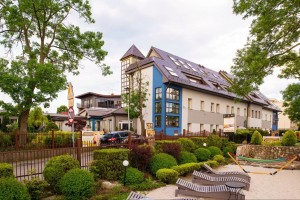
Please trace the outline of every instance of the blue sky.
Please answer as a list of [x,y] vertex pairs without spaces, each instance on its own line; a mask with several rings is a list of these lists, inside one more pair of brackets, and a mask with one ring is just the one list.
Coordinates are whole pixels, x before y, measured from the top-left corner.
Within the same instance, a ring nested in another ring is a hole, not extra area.
[[[97,23],[93,24],[87,24],[78,19],[76,15],[71,16],[69,21],[81,27],[82,30],[102,31],[105,44],[103,49],[109,52],[103,63],[110,65],[114,73],[108,77],[103,77],[99,68],[92,63],[85,61],[81,61],[80,73],[78,76],[68,75],[68,81],[72,82],[74,89],[75,96],[87,92],[92,92],[106,94],[120,94],[120,59],[132,44],[135,44],[145,56],[147,54],[151,46],[156,47],[202,65],[215,71],[224,70],[230,72],[230,68],[237,49],[243,47],[249,34],[250,20],[243,20],[241,16],[237,16],[232,13],[232,6],[233,2],[230,0],[212,0],[208,1],[200,0],[138,0],[90,0],[93,16]],[[281,80],[274,76],[265,78],[265,82],[260,89],[267,97],[281,99],[281,91],[293,80]],[[58,98],[52,102],[50,108],[44,110],[50,112],[56,112],[56,108],[61,105],[67,105],[67,90],[59,93]],[[1,99],[9,101],[9,98],[0,92]],[[81,101],[75,100],[76,104]]]

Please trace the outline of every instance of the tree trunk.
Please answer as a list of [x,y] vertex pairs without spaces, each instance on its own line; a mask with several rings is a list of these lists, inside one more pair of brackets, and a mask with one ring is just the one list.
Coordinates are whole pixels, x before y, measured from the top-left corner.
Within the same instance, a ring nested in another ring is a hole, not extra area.
[[26,144],[27,132],[27,125],[30,109],[28,109],[26,110],[22,112],[21,111],[20,118],[20,124],[19,131],[20,129],[19,134],[20,134],[19,136],[20,140],[19,141],[21,146],[22,146]]
[[145,125],[145,121],[144,121],[143,117],[140,117],[141,127],[141,135],[145,137],[146,137]]

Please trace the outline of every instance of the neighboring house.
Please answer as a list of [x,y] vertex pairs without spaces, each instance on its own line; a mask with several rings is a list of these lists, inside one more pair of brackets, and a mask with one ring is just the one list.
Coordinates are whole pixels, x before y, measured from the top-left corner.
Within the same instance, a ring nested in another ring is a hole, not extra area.
[[128,127],[128,121],[127,114],[124,109],[125,108],[112,109],[114,108],[106,108],[92,107],[90,108],[86,108],[79,113],[78,115],[86,118],[87,122],[87,124],[91,129],[93,131],[100,131],[109,132],[117,130],[122,130],[122,129],[126,130]]
[[289,118],[289,116],[284,114],[283,111],[284,113],[285,108],[283,106],[283,101],[280,101],[274,98],[270,98],[270,101],[281,109],[283,112],[280,112],[278,115],[278,129],[281,130],[285,130],[290,129],[297,130],[298,128],[296,123],[292,122]]
[[[71,131],[71,127],[66,125],[68,122],[68,114],[67,112],[63,112],[59,114],[55,113],[44,113],[45,116],[50,116],[51,120],[58,126],[59,130],[64,131]],[[76,120],[81,120],[86,121],[86,118],[81,116],[77,116],[76,114],[75,119]]]
[[83,109],[88,108],[96,107],[105,108],[111,108],[116,109],[121,107],[121,95],[115,95],[113,94],[109,95],[105,95],[91,92],[87,92],[87,93],[82,94],[75,97],[81,100],[81,103],[77,104],[78,112],[81,112]]
[[[122,95],[128,91],[128,86],[132,91],[133,87],[134,76],[140,72],[143,81],[149,83],[148,90],[149,95],[144,112],[144,119],[146,124],[152,123],[156,132],[162,132],[168,135],[182,134],[184,129],[191,132],[196,132],[205,130],[211,132],[214,130],[223,130],[224,114],[235,114],[235,127],[238,128],[246,127],[257,128],[268,130],[277,128],[276,119],[280,109],[271,103],[268,98],[258,91],[254,91],[238,101],[235,101],[236,95],[227,90],[231,85],[231,81],[234,77],[224,71],[216,72],[201,65],[151,46],[146,58],[133,44],[121,59],[121,89]],[[138,133],[141,133],[139,122],[137,124]]]

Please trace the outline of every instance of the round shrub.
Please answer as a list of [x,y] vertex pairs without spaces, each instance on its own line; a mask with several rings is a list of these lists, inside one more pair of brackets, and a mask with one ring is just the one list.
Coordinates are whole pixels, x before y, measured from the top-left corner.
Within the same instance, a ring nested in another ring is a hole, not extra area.
[[262,141],[262,135],[259,133],[261,132],[255,131],[254,132],[252,135],[251,140],[251,144],[257,145],[261,145]]
[[0,163],[0,178],[7,177],[14,177],[13,170],[13,166],[11,164],[5,163]]
[[51,158],[46,164],[43,173],[45,179],[55,191],[59,191],[59,185],[58,185],[60,180],[64,175],[66,173],[70,170],[76,168],[80,168],[80,165],[78,161],[69,155],[60,155],[62,156],[58,156]]
[[156,173],[156,177],[161,181],[168,184],[173,184],[177,181],[179,174],[178,172],[173,169],[167,169],[163,168],[165,169],[159,169]]
[[77,168],[70,170],[61,178],[59,186],[62,193],[64,197],[64,199],[76,200],[87,199],[92,196],[93,196],[94,192],[94,179],[93,175],[89,172],[85,170],[81,169],[75,169]]
[[185,138],[179,138],[177,141],[181,143],[182,151],[184,151],[193,152],[196,148],[195,144],[194,143],[191,139]]
[[129,161],[131,166],[135,167],[142,171],[147,171],[145,170],[149,169],[150,163],[155,151],[153,147],[149,145],[139,145],[137,146],[133,146],[133,147],[130,152],[128,158],[129,156]]
[[208,149],[204,148],[200,148],[196,149],[194,153],[197,159],[197,160],[201,162],[201,161],[205,161],[209,160],[209,159],[211,155],[211,153]]
[[45,132],[48,132],[54,130],[54,131],[58,131],[59,129],[59,127],[55,124],[57,123],[51,121],[47,123],[45,128]]
[[208,150],[212,153],[211,154],[210,158],[212,158],[216,155],[222,155],[223,153],[222,152],[218,147],[214,146],[210,146],[209,148],[208,146]]
[[193,153],[185,151],[182,151],[179,156],[178,162],[180,163],[178,164],[193,163],[197,162],[197,158],[196,157]]
[[155,175],[158,170],[164,168],[170,168],[177,165],[177,163],[176,159],[172,156],[168,154],[164,153],[159,153],[152,157],[150,166],[150,170],[153,175]]
[[207,137],[206,141],[208,146],[215,146],[219,148],[223,147],[222,146],[222,140],[218,135],[214,134],[211,134]]
[[16,179],[12,177],[8,177],[10,178],[0,178],[0,199],[14,200],[14,199],[19,200],[30,200],[30,196],[28,191],[25,185],[20,182]]
[[281,143],[284,146],[294,146],[297,142],[297,137],[294,131],[290,130],[289,130],[285,132],[282,138]]
[[225,159],[224,156],[220,155],[215,155],[213,158],[214,161],[216,161],[221,164],[225,163]]
[[[144,180],[144,176],[143,172],[142,172],[137,169],[138,168],[128,167],[126,171],[126,184],[128,185],[139,184],[143,182]],[[123,174],[120,178],[122,182],[124,177],[124,172]]]

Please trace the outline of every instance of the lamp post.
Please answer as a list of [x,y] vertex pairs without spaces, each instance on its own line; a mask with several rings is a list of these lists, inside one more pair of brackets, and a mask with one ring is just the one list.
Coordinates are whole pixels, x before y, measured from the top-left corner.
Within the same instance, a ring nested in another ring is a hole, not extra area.
[[127,167],[129,164],[130,163],[126,160],[123,161],[124,171],[124,176],[123,183],[124,187],[126,183],[126,171]]
[[127,87],[125,89],[128,93],[128,103],[127,101],[128,105],[128,131],[130,131],[130,111],[129,113],[130,105],[130,89],[131,88]]

